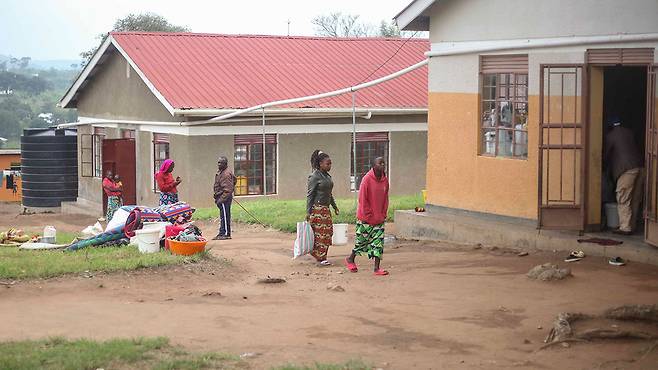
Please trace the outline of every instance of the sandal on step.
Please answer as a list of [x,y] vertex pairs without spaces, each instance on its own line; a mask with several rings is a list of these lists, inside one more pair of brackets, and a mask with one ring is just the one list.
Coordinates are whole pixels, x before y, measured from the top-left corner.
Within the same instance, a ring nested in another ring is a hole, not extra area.
[[378,269],[378,270],[374,272],[374,275],[379,276],[385,276],[389,275],[389,272],[385,270],[382,269]]
[[358,268],[356,264],[354,263],[350,263],[347,257],[345,260],[345,262],[346,266],[349,271],[354,273],[358,272]]

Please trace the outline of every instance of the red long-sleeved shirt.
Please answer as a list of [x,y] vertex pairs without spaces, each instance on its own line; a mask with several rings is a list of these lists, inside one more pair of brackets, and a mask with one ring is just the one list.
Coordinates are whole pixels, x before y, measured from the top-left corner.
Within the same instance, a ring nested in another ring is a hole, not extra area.
[[387,177],[384,175],[378,180],[372,168],[363,178],[359,190],[359,196],[357,212],[357,219],[370,225],[377,225],[382,223],[386,220],[388,208],[388,199],[389,185]]
[[176,183],[171,173],[159,173],[155,176],[157,185],[160,192],[169,193],[177,193]]

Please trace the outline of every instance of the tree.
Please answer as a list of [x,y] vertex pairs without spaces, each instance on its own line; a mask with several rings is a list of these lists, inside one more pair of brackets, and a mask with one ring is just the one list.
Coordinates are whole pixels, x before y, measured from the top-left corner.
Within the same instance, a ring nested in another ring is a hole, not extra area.
[[312,21],[312,23],[316,28],[316,35],[330,37],[368,37],[372,32],[372,27],[365,23],[359,21],[360,16],[356,15],[344,14],[340,12],[336,12],[328,15],[323,15],[315,17]]
[[[148,12],[149,13],[137,14],[129,14],[128,16],[116,20],[111,31],[118,32],[128,32],[132,31],[151,32],[190,32],[189,27],[175,25],[171,23],[165,18],[157,14]],[[80,66],[82,68],[87,64],[98,47],[97,47],[81,53],[82,60]],[[108,35],[108,33],[104,33],[97,35],[96,39],[100,41],[99,47]]]
[[21,57],[19,63],[19,68],[22,69],[26,69],[28,66],[31,60],[31,57]]
[[382,20],[380,24],[379,31],[379,36],[389,38],[398,38],[402,35],[398,27],[393,22],[389,23],[383,20]]

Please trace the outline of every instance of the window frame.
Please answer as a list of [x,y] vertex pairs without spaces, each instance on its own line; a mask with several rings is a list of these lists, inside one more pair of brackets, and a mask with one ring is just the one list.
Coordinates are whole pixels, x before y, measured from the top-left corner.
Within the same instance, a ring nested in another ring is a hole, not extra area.
[[[157,173],[162,163],[167,159],[171,159],[171,154],[170,139],[169,134],[156,133],[152,133],[152,144],[151,146],[152,154],[151,158],[153,167],[153,173]],[[164,159],[155,157],[160,153],[159,146],[165,146],[165,150],[166,156]],[[153,191],[155,194],[160,192],[157,186],[157,182],[154,177],[152,177]]]
[[[527,55],[481,55],[480,60],[478,92],[478,142],[477,154],[484,157],[523,160],[528,160],[529,148],[528,144],[529,92],[529,79]],[[509,144],[511,148],[509,155],[501,154],[500,146],[501,144],[500,133],[511,133]],[[503,114],[500,109],[504,104],[511,109],[509,127],[501,123]],[[496,125],[486,125],[487,121],[491,122],[490,108],[493,104]],[[525,153],[523,147],[517,143],[517,137],[523,139],[525,136]],[[495,134],[493,140],[488,140],[484,137],[490,132]],[[494,84],[487,84],[490,76],[494,76]],[[516,114],[518,107],[525,111],[523,115]],[[490,142],[493,142],[493,153],[488,148]],[[525,116],[525,122],[518,121],[519,117]],[[525,125],[525,128],[517,129],[518,124]]]
[[[263,139],[262,134],[256,134],[254,135],[234,135],[234,144],[233,171],[238,180],[235,195],[240,197],[255,196],[270,196],[278,194],[279,166],[279,157],[278,134],[267,134],[266,139],[265,154],[263,159]],[[260,154],[260,159],[249,159],[257,147]],[[243,192],[240,180],[243,176],[246,177],[246,192]],[[249,170],[261,173],[259,177],[254,177],[249,175]],[[259,192],[250,192],[250,186],[259,186]],[[250,185],[250,179],[255,179],[260,180],[254,185]],[[263,161],[265,159],[266,165],[265,171],[263,174]],[[240,173],[244,171],[247,172],[246,176]],[[264,181],[267,189],[263,189]],[[238,158],[240,156],[247,159]]]
[[[367,150],[370,152],[376,152],[371,156],[363,155],[359,157],[359,153],[365,153],[365,150],[359,151],[359,144],[366,144],[370,145],[385,144],[385,155],[382,156],[386,159],[387,165],[390,164],[391,150],[390,132],[369,132],[365,133],[356,133],[356,151],[354,147],[354,136],[351,137],[350,148],[350,192],[358,192],[362,179],[369,170],[373,159],[380,156],[377,152],[378,148]],[[354,155],[356,155],[357,164],[357,169],[366,169],[364,172],[357,175],[354,166]],[[390,171],[387,171],[387,175],[390,182]],[[360,158],[366,162],[358,163]]]
[[103,157],[102,153],[103,147],[103,142],[106,136],[106,132],[105,128],[101,127],[93,127],[93,134],[91,134],[92,141],[91,151],[92,149],[92,176],[88,177],[99,178],[103,178]]

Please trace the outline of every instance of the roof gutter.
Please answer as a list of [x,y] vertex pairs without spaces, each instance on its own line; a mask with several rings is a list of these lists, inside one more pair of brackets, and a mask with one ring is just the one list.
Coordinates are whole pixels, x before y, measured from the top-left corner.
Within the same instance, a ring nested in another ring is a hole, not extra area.
[[181,123],[182,126],[191,126],[207,124],[226,120],[230,118],[271,107],[292,104],[307,101],[327,98],[364,89],[387,81],[393,79],[422,67],[428,64],[428,58],[420,62],[399,71],[371,81],[350,87],[319,94],[296,98],[274,101],[242,109],[203,121],[185,122]]
[[[347,108],[290,108],[270,109],[266,110],[266,114],[270,117],[275,116],[305,116],[309,114],[321,116],[322,115],[333,116],[337,114],[352,114],[352,107]],[[236,111],[235,109],[213,109],[175,109],[174,114],[178,116],[195,117],[219,116],[225,114],[232,113]],[[374,114],[426,114],[428,110],[422,107],[410,108],[373,108],[369,107],[361,108],[356,107],[357,112],[370,112]],[[243,114],[243,116],[261,116],[261,112],[251,112]]]
[[424,53],[428,57],[435,57],[465,54],[495,52],[507,50],[538,48],[544,48],[574,46],[586,44],[605,44],[621,42],[633,42],[654,41],[658,41],[658,33],[648,33],[644,34],[624,34],[597,36],[574,36],[553,38],[527,39],[465,42],[439,43],[437,49]]
[[[181,127],[183,122],[161,121],[122,120],[85,117],[80,117],[80,120],[77,122],[61,124],[57,126],[58,129],[76,127],[86,125],[110,125],[108,124],[131,125],[160,126],[166,126]],[[293,117],[276,117],[268,118],[268,121],[295,120],[306,119],[341,118],[351,117],[351,114],[343,114],[341,115],[328,115],[314,116],[310,115]],[[246,118],[230,119],[222,121],[222,123],[260,122],[262,118]],[[372,117],[372,113],[368,111],[357,114],[357,117],[368,120]]]

